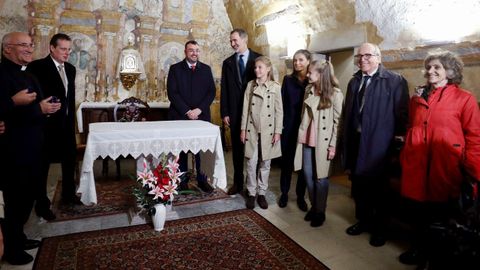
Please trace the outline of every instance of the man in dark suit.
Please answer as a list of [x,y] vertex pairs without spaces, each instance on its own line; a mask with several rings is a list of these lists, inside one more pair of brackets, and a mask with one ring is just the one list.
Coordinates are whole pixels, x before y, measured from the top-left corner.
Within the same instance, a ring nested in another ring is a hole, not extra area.
[[369,43],[363,43],[359,48],[355,59],[360,70],[354,74],[348,85],[344,108],[343,129],[344,156],[346,169],[351,172],[350,179],[352,183],[352,193],[355,203],[355,214],[358,222],[346,229],[346,233],[350,235],[358,235],[365,231],[371,232],[370,245],[377,247],[385,244],[386,238],[386,229],[388,218],[387,198],[389,183],[386,169],[392,157],[392,152],[396,139],[401,139],[405,135],[408,116],[408,89],[406,81],[402,76],[386,69],[381,63],[381,53],[377,45]]
[[224,60],[222,67],[221,88],[221,115],[224,125],[230,128],[232,149],[232,153],[234,169],[234,185],[228,190],[228,194],[232,195],[243,191],[244,181],[243,167],[244,157],[244,144],[240,141],[241,119],[243,105],[244,93],[248,82],[256,77],[254,71],[254,60],[261,55],[253,51],[248,48],[248,35],[244,29],[233,29],[230,34],[230,44],[236,53]]
[[5,250],[4,259],[11,264],[16,265],[27,264],[33,260],[32,256],[24,251],[38,247],[40,241],[27,239],[23,227],[30,215],[34,200],[34,195],[39,177],[39,168],[43,138],[43,127],[46,114],[55,112],[60,108],[60,104],[49,103],[51,97],[44,99],[39,84],[33,76],[25,71],[26,65],[31,62],[34,45],[31,38],[27,33],[14,32],[5,35],[2,40],[2,60],[0,64],[0,121],[4,121],[4,133],[0,135],[0,169],[2,173],[0,188],[3,192],[5,207],[5,219],[1,221],[2,231],[4,236]]
[[46,188],[50,163],[60,162],[62,170],[62,195],[61,199],[62,203],[71,204],[80,204],[79,198],[75,194],[74,172],[76,155],[76,146],[74,122],[75,112],[75,82],[76,70],[74,66],[67,62],[71,49],[71,40],[69,36],[61,33],[53,35],[50,41],[50,54],[44,58],[34,61],[29,65],[27,70],[31,73],[36,76],[45,95],[54,97],[55,101],[61,104],[61,109],[55,113],[48,116],[46,121],[45,132],[45,141],[42,160],[40,185],[37,191],[35,210],[37,215],[47,220],[52,220],[56,217],[50,209],[51,202],[47,196]]
[[[196,120],[211,121],[210,106],[214,99],[216,90],[212,73],[210,66],[199,61],[200,50],[197,41],[191,40],[185,44],[185,59],[171,66],[169,70],[167,81],[167,89],[170,102],[170,106],[167,117],[171,120]],[[196,153],[195,158],[197,174],[198,187],[205,192],[209,193],[214,190],[209,184],[205,175],[201,172],[200,163],[200,155]],[[187,153],[180,153],[179,167],[181,171],[186,171],[188,167],[187,164]],[[188,178],[180,184],[181,189],[188,189]]]

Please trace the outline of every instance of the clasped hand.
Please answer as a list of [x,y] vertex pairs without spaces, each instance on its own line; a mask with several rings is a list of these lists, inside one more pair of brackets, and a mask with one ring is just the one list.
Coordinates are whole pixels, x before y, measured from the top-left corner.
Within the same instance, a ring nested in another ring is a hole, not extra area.
[[52,114],[56,112],[61,108],[61,104],[60,102],[50,103],[50,102],[53,97],[51,96],[45,99],[40,102],[41,109],[43,114]]

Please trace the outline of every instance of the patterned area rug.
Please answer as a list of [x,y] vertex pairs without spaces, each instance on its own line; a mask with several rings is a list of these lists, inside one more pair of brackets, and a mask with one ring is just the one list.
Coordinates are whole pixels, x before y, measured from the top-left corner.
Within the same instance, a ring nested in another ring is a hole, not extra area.
[[[128,210],[136,205],[134,196],[132,194],[132,189],[135,183],[132,179],[117,180],[113,178],[102,178],[96,181],[97,199],[97,204],[92,206],[78,205],[65,205],[60,203],[61,185],[61,181],[58,182],[53,201],[53,211],[57,217],[53,222],[92,217],[124,213],[128,212]],[[190,188],[193,192],[176,196],[172,205],[177,206],[208,201],[213,200],[230,198],[222,189],[216,189],[210,194],[201,192],[194,184],[190,184]]]
[[329,269],[255,211],[246,209],[223,213],[170,221],[166,222],[165,229],[161,232],[155,232],[150,225],[142,225],[81,233],[52,237],[43,239],[35,260],[33,269],[217,269]]
[[136,205],[135,199],[132,193],[132,188],[135,183],[132,179],[118,180],[110,178],[99,179],[95,184],[97,193],[97,204],[92,206],[80,205],[67,205],[60,203],[61,185],[61,181],[58,182],[53,201],[53,211],[57,218],[53,222],[84,218],[107,215],[117,214],[126,212],[132,207]]

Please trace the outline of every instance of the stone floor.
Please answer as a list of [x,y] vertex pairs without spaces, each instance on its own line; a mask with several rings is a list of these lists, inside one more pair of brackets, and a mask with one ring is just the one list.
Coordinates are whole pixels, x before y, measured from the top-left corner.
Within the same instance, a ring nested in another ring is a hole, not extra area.
[[[328,199],[327,218],[323,226],[316,228],[310,227],[308,223],[303,220],[305,213],[297,208],[293,182],[288,206],[284,208],[279,208],[276,202],[280,192],[279,183],[280,168],[274,162],[271,170],[269,191],[266,196],[270,207],[264,211],[257,206],[255,210],[330,268],[342,270],[353,269],[357,270],[406,269],[414,269],[414,267],[402,265],[398,261],[398,255],[405,249],[406,244],[398,239],[389,241],[384,246],[376,248],[368,244],[369,235],[349,236],[345,233],[345,229],[354,222],[354,206],[350,194],[349,182],[342,176],[331,177],[330,191]],[[131,224],[127,214],[122,214],[68,221],[48,223],[32,214],[32,215],[24,230],[30,238],[39,239],[46,237],[71,233],[127,226]],[[245,203],[243,197],[236,195],[228,199],[206,202],[195,205],[174,206],[167,218],[171,219],[184,218],[245,208]],[[53,196],[56,181],[59,177],[59,167],[55,163],[50,171],[49,184],[49,193]],[[133,160],[122,160],[122,174],[133,173]],[[32,268],[33,263],[23,266],[12,266],[5,262],[1,262],[1,269],[23,270]],[[232,180],[231,153],[225,153],[229,185]],[[101,161],[96,161],[95,165],[96,175],[100,175]],[[114,174],[114,162],[110,162],[110,174]],[[29,254],[36,255],[37,250],[31,250]]]

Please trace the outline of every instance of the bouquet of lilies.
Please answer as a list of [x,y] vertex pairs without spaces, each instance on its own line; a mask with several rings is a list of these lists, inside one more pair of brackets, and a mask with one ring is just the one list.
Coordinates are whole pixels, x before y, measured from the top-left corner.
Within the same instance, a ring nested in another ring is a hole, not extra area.
[[159,163],[155,166],[151,160],[143,159],[143,170],[137,172],[137,185],[134,189],[134,194],[138,203],[151,215],[155,214],[155,209],[153,205],[161,203],[165,205],[171,204],[174,198],[174,195],[178,195],[177,188],[181,180],[181,176],[185,173],[179,171],[178,157],[171,155],[162,154],[159,159]]

